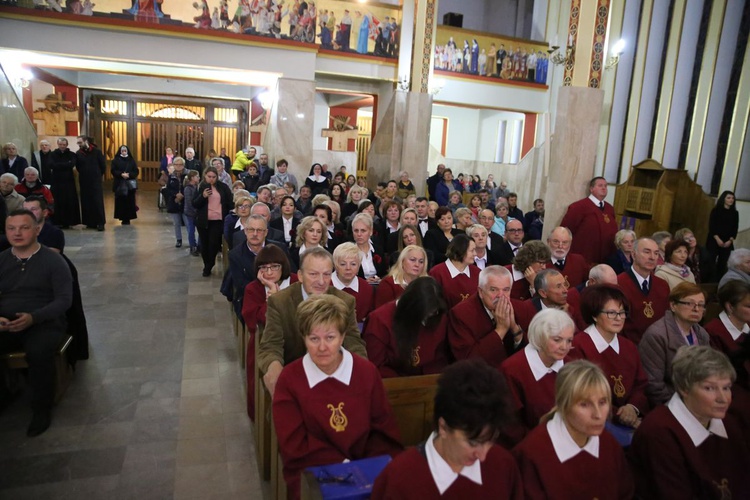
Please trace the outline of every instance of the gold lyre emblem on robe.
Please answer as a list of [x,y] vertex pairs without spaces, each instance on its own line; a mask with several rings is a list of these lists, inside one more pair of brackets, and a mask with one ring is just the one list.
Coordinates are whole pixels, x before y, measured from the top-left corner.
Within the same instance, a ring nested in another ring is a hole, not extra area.
[[727,478],[722,478],[720,482],[713,481],[713,482],[717,489],[720,494],[720,500],[732,500],[732,494],[729,486],[729,482]]
[[652,301],[647,302],[643,301],[644,306],[643,313],[646,318],[652,318],[655,314],[654,310],[652,306]]
[[412,351],[411,356],[411,363],[413,367],[415,367],[419,365],[421,360],[419,354],[420,346],[416,346]]
[[470,296],[472,294],[459,294],[461,298],[462,301],[467,300]]
[[332,404],[328,404],[327,407],[332,412],[329,421],[330,426],[337,432],[344,432],[348,424],[348,420],[347,416],[343,412],[344,402],[340,402],[336,408]]
[[610,375],[610,377],[614,383],[613,392],[616,397],[620,398],[625,396],[626,390],[622,381],[623,375],[620,375],[616,377],[614,375]]
[[570,283],[567,275],[564,275],[564,284],[565,288],[570,288]]
[[603,219],[606,224],[610,223],[610,219],[608,215],[609,214],[604,213],[603,215]]

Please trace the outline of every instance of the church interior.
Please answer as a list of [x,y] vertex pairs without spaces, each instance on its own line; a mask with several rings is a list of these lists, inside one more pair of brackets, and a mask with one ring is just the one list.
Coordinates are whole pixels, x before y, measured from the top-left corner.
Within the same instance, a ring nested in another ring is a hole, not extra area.
[[[106,231],[65,230],[67,255],[78,267],[90,338],[91,358],[78,364],[48,432],[32,440],[20,431],[28,418],[26,403],[17,401],[0,413],[0,498],[279,498],[278,466],[259,449],[268,439],[246,418],[243,337],[220,287],[222,275],[215,272],[208,280],[197,275],[201,260],[173,248],[171,220],[157,206],[159,167],[166,146],[181,154],[191,145],[199,159],[224,151],[230,156],[249,145],[289,163],[289,172],[304,180],[316,162],[363,177],[370,190],[407,170],[420,197],[439,163],[465,175],[492,176],[518,194],[518,205],[524,212],[533,210],[533,199],[545,200],[544,237],[560,223],[569,204],[587,196],[590,178],[605,177],[620,226],[644,235],[690,226],[701,241],[708,235],[708,214],[722,191],[735,192],[740,225],[734,248],[750,248],[750,0],[320,0],[310,3],[318,16],[297,15],[300,1],[248,2],[244,0],[186,2],[142,0],[0,0],[0,143],[16,143],[20,155],[30,159],[41,141],[66,137],[74,150],[76,135],[91,135],[109,163],[122,143],[130,147],[139,167],[138,217],[131,226],[108,225]],[[111,174],[105,174],[106,214],[112,214]]]

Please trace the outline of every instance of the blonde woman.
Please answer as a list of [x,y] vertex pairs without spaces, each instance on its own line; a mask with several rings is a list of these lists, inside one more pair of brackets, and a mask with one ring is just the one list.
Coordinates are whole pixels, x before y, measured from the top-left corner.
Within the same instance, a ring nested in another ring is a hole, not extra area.
[[427,265],[428,259],[425,249],[417,245],[409,245],[400,252],[397,260],[386,277],[380,283],[375,294],[375,304],[374,309],[400,297],[409,283],[419,277],[427,276]]
[[294,241],[294,245],[290,250],[291,259],[298,270],[299,267],[300,255],[305,251],[311,248],[318,247],[326,248],[328,233],[322,222],[317,218],[313,216],[309,216],[302,219],[297,227]]
[[513,451],[521,473],[525,499],[607,498],[612,499],[631,499],[634,495],[634,483],[622,447],[605,429],[611,406],[611,391],[605,375],[595,364],[583,359],[566,364],[559,372],[555,385],[555,406]]

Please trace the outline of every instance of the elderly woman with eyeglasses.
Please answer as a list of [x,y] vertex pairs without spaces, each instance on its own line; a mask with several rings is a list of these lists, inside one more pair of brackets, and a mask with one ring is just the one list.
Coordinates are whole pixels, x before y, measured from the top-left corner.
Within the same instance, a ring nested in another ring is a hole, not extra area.
[[674,391],[667,403],[653,410],[635,433],[630,452],[631,463],[639,498],[712,499],[750,498],[750,482],[747,475],[750,470],[750,449],[741,424],[732,415],[733,398],[732,385],[736,377],[736,372],[726,355],[707,346],[682,346],[670,364]]
[[590,325],[582,333],[575,336],[569,358],[590,360],[601,368],[608,380],[612,393],[612,405],[614,417],[619,423],[634,428],[638,426],[649,407],[645,391],[648,380],[641,362],[637,346],[626,338],[620,336],[627,315],[628,303],[626,296],[619,288],[609,285],[594,285],[584,289],[581,295],[581,311],[584,321]]
[[245,287],[241,313],[248,333],[248,346],[246,354],[247,394],[247,406],[248,414],[252,420],[254,416],[255,402],[254,398],[255,378],[255,345],[254,340],[258,326],[264,326],[266,322],[267,299],[290,285],[298,281],[296,274],[291,272],[289,260],[281,248],[272,244],[264,246],[258,253],[254,263],[256,278]]
[[680,347],[688,345],[710,345],[709,335],[699,323],[702,319],[706,306],[706,298],[701,288],[695,284],[686,282],[678,285],[670,291],[669,300],[670,310],[666,311],[663,317],[652,324],[645,332],[638,346],[644,368],[648,377],[646,393],[652,406],[664,404],[672,397],[675,391],[672,381],[671,365],[676,353]]
[[228,213],[224,220],[224,238],[230,251],[233,247],[234,234],[243,230],[246,222],[251,214],[251,209],[254,202],[252,198],[248,196],[246,191],[240,190],[234,194],[234,210]]

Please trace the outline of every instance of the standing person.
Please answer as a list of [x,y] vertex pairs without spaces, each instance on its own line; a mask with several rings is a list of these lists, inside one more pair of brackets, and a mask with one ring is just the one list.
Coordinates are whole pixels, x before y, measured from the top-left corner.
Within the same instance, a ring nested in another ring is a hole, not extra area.
[[93,143],[93,138],[81,134],[77,139],[78,148],[76,168],[79,174],[79,184],[80,188],[82,221],[88,228],[93,228],[103,232],[106,220],[103,197],[102,180],[106,170],[106,162],[103,154],[97,145]]
[[192,201],[195,197],[200,179],[200,174],[194,170],[189,170],[183,182],[184,208],[184,214],[186,217],[186,230],[188,234],[188,239],[190,247],[190,252],[192,256],[200,256],[199,245],[195,238],[196,228],[196,220],[197,211]]
[[3,147],[3,153],[2,158],[0,161],[0,173],[7,173],[5,172],[13,173],[18,179],[23,178],[25,169],[29,166],[27,160],[22,156],[18,155],[18,148],[14,143],[8,142]]
[[291,183],[294,187],[295,192],[299,189],[298,182],[295,175],[288,172],[288,163],[286,159],[281,159],[276,162],[276,171],[270,178],[269,183],[283,188],[286,183]]
[[614,238],[618,228],[613,206],[603,200],[608,194],[607,180],[602,177],[594,177],[589,184],[589,196],[570,205],[560,225],[569,228],[573,235],[572,252],[583,255],[590,264],[604,263],[608,256],[615,253]]
[[203,165],[200,159],[195,157],[195,151],[193,147],[186,147],[185,153],[186,169],[191,170],[195,170],[202,174],[204,170],[203,169]]
[[68,140],[60,137],[57,141],[57,149],[51,153],[50,167],[51,171],[50,188],[55,201],[55,213],[54,220],[63,230],[81,223],[80,207],[73,169],[76,167],[77,157],[68,147]]
[[730,254],[734,247],[733,243],[737,236],[739,220],[739,214],[736,207],[736,199],[733,191],[724,191],[717,200],[716,206],[712,209],[709,220],[709,227],[706,246],[712,257],[716,268],[716,276],[721,276],[727,271],[727,262]]
[[163,192],[167,207],[167,211],[172,218],[174,227],[176,242],[175,247],[179,249],[182,245],[182,225],[188,226],[187,217],[185,213],[185,206],[184,183],[187,173],[184,160],[180,156],[173,159],[172,168],[170,173],[163,172],[159,181],[163,188]]
[[439,164],[436,169],[436,173],[428,178],[426,182],[428,191],[429,199],[434,201],[436,197],[436,190],[437,186],[442,180],[443,175],[445,168],[446,168],[444,164]]
[[160,162],[160,172],[169,174],[168,169],[169,165],[173,164],[175,157],[172,147],[165,147],[165,155],[161,157]]
[[566,364],[560,369],[555,385],[554,408],[543,419],[513,451],[521,473],[525,498],[532,499],[604,498],[611,499],[632,499],[634,495],[634,483],[622,447],[605,429],[611,406],[611,396],[607,378],[597,366],[585,359]]
[[33,154],[31,158],[31,166],[37,169],[41,180],[46,184],[51,184],[52,176],[50,164],[51,164],[51,152],[52,152],[50,143],[46,140],[41,140],[39,144],[40,149]]
[[507,389],[497,371],[479,360],[464,360],[449,366],[438,379],[434,403],[433,430],[427,441],[405,451],[388,464],[375,481],[371,499],[376,500],[408,500],[418,498],[520,500],[523,496],[523,487],[518,469],[512,456],[496,443],[496,438],[509,422]]
[[136,197],[136,180],[139,174],[139,170],[135,160],[132,156],[127,145],[122,145],[119,149],[119,154],[111,161],[111,173],[113,180],[113,192],[115,193],[114,208],[114,218],[121,220],[123,225],[129,225],[131,220],[137,218]]
[[204,173],[204,179],[198,187],[192,202],[196,210],[196,224],[198,231],[200,243],[200,251],[204,265],[202,275],[206,277],[210,276],[215,263],[216,256],[221,247],[223,228],[223,221],[233,206],[231,190],[225,184],[218,181],[218,173],[214,167],[208,167]]
[[11,212],[6,221],[6,235],[12,248],[0,253],[0,353],[25,350],[28,366],[28,381],[33,393],[31,400],[33,416],[26,434],[31,437],[39,435],[46,431],[51,422],[51,412],[54,398],[55,356],[65,332],[65,314],[72,304],[73,284],[70,270],[64,259],[56,252],[38,243],[37,236],[41,229],[34,214],[28,210],[22,209]]

